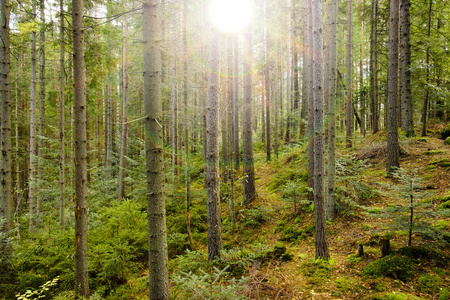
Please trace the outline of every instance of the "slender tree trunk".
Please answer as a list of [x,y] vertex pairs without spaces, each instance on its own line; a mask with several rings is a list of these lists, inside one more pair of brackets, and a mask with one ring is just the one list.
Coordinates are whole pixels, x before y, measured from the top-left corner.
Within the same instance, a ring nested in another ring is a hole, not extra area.
[[233,61],[233,71],[234,75],[233,80],[233,137],[234,159],[234,168],[237,172],[239,169],[240,162],[239,143],[239,75],[238,77],[239,69],[239,64],[238,66],[239,58],[239,44],[238,35],[236,35],[234,39],[233,56],[234,60]]
[[[45,15],[44,11],[45,7],[45,3],[44,0],[40,0],[39,4],[40,8],[40,20],[41,24],[39,44],[39,68],[40,66],[39,84],[40,88],[39,93],[39,113],[38,136],[38,143],[37,147],[38,155],[37,163],[38,167],[37,174],[37,179],[40,181],[44,179],[43,164],[44,133],[45,123],[45,61],[45,19]],[[39,218],[42,211],[42,196],[38,193],[37,198],[36,213]]]
[[[28,193],[29,207],[29,230],[34,231],[36,224],[36,32],[32,30],[31,37],[31,75],[30,98],[30,131],[29,154],[29,189]],[[36,17],[36,6],[34,1],[32,4],[32,18],[35,19]]]
[[253,154],[252,119],[252,108],[253,104],[252,87],[253,53],[253,27],[251,24],[244,34],[244,55],[245,59],[243,65],[243,74],[245,74],[243,79],[244,83],[243,98],[243,118],[242,122],[243,126],[243,133],[242,135],[243,145],[243,205],[247,205],[254,201],[256,197],[254,170]]
[[313,44],[313,74],[314,120],[314,195],[315,229],[315,234],[316,258],[321,258],[328,260],[330,256],[329,254],[328,245],[326,234],[326,219],[325,204],[324,181],[325,174],[324,170],[325,156],[324,126],[323,95],[323,79],[322,75],[323,65],[323,55],[322,50],[323,46],[322,25],[322,0],[317,0],[312,3],[312,22]]
[[177,39],[177,19],[175,13],[173,21],[173,30],[174,36],[172,46],[173,53],[172,56],[172,77],[173,79],[171,95],[172,107],[172,143],[171,141],[172,147],[172,164],[173,168],[174,176],[179,176],[178,169],[178,110],[177,87],[177,43],[175,42]]
[[219,157],[219,67],[219,34],[212,29],[211,30],[208,65],[209,67],[208,92],[208,97],[207,120],[208,127],[207,138],[207,156],[205,169],[206,173],[207,205],[208,241],[208,260],[211,261],[217,257],[220,257],[220,251],[222,247],[221,236],[220,201]]
[[[190,187],[191,183],[190,181],[189,142],[189,135],[188,100],[188,84],[187,86],[188,79],[187,62],[188,64],[187,53],[188,55],[186,30],[183,30],[183,55],[184,59],[183,68],[183,94],[184,116],[184,139],[185,149],[184,153],[185,167],[185,194],[186,216],[186,226],[188,235],[188,239],[192,250],[194,248],[192,236],[190,226]],[[187,0],[185,0],[183,7],[183,13],[184,29],[187,25],[187,8],[188,4]]]
[[149,245],[149,299],[170,299],[168,276],[168,259],[164,184],[164,166],[162,128],[161,77],[160,37],[161,23],[160,2],[156,0],[146,0],[143,4],[143,34],[144,86],[145,132],[145,144],[147,179],[147,210]]
[[313,135],[315,134],[314,129],[314,118],[313,93],[313,64],[312,60],[313,54],[313,41],[311,0],[305,0],[304,2],[306,19],[305,17],[304,32],[304,55],[304,85],[304,89],[305,93],[302,100],[306,103],[308,114],[307,122],[308,128],[307,132],[308,146],[308,186],[310,190],[308,192],[308,199],[313,202],[315,194],[311,191],[314,189],[314,150]]
[[127,50],[128,31],[128,27],[127,16],[125,15],[122,20],[123,34],[122,57],[122,101],[121,134],[120,155],[118,185],[118,200],[121,201],[125,196],[125,177],[126,159],[127,137],[127,105],[128,91]]
[[[266,120],[266,131],[267,135],[266,142],[267,140],[266,149],[266,161],[271,161],[271,130],[270,111],[270,107],[271,103],[270,98],[271,89],[270,87],[271,83],[270,76],[270,70],[268,53],[270,49],[270,44],[269,35],[267,32],[267,28],[265,28],[265,59],[266,63],[264,69],[265,90]],[[266,26],[268,26],[267,6],[265,9],[265,14]]]
[[352,75],[353,62],[352,51],[352,1],[348,0],[347,23],[347,95],[346,118],[346,147],[348,148],[352,147],[353,129],[353,103],[352,98],[353,98]]
[[362,0],[360,12],[361,26],[361,31],[360,54],[360,64],[359,68],[360,74],[359,76],[360,80],[360,89],[359,93],[360,97],[360,105],[361,123],[361,127],[360,129],[361,135],[365,137],[366,133],[366,93],[364,87],[364,81],[363,58],[363,45],[365,28],[364,15],[365,0]]
[[387,107],[386,118],[387,156],[387,174],[393,173],[394,169],[399,167],[399,155],[398,132],[398,119],[397,110],[398,94],[397,96],[398,88],[398,40],[399,18],[399,0],[391,0],[389,35],[389,56],[388,79],[388,88]]
[[328,184],[327,203],[327,220],[333,220],[336,216],[335,200],[336,186],[336,158],[335,154],[336,144],[336,89],[337,75],[336,77],[337,69],[337,38],[336,34],[337,26],[337,0],[331,0],[328,5],[330,6],[330,30],[330,38],[329,49],[330,53],[328,57],[329,61],[328,79],[328,92],[327,90],[329,103],[328,106],[328,165],[327,180]]
[[285,142],[288,143],[290,142],[290,138],[291,116],[290,117],[291,89],[292,66],[291,57],[291,44],[292,36],[291,29],[292,7],[292,0],[287,0],[288,15],[287,16],[287,30],[288,34],[287,41],[286,70],[286,106],[287,110],[286,128]]
[[73,51],[74,91],[74,109],[75,165],[75,234],[76,238],[75,245],[75,288],[77,295],[84,297],[89,298],[88,272],[87,257],[87,158],[86,120],[86,74],[84,56],[84,30],[83,19],[84,5],[83,0],[72,0]]
[[[0,244],[0,253],[4,254],[7,259],[11,253],[11,248],[6,239],[10,236],[11,222],[11,101],[10,70],[10,29],[9,25],[10,11],[10,4],[9,0],[0,0],[0,8],[1,12],[0,17],[0,48],[0,76],[2,79],[0,82],[1,109],[0,118],[0,147],[1,151],[0,162],[0,219],[4,220],[0,226],[0,231],[5,237]],[[3,274],[9,268],[2,265],[0,268],[0,274]]]
[[59,113],[59,143],[58,147],[59,151],[59,177],[60,199],[60,225],[63,230],[65,227],[65,202],[64,191],[65,187],[64,182],[64,114],[65,96],[64,83],[65,79],[64,70],[64,58],[65,54],[64,47],[64,6],[63,0],[59,0],[60,10],[60,63],[59,86],[59,96],[60,100]]
[[370,82],[371,118],[371,122],[372,130],[374,134],[379,131],[379,127],[378,90],[378,58],[377,60],[378,52],[377,40],[378,32],[377,34],[378,11],[378,0],[372,0],[371,28],[370,51]]
[[[427,135],[427,131],[426,127],[427,123],[427,110],[429,103],[429,92],[430,70],[430,47],[428,43],[426,50],[426,82],[424,103],[422,113],[422,136],[426,136]],[[428,28],[427,37],[429,38],[431,34],[431,26],[432,8],[433,0],[430,0],[429,6],[428,21]]]
[[400,44],[401,48],[400,49],[400,72],[401,92],[402,124],[402,130],[406,132],[407,136],[415,136],[413,120],[413,108],[411,86],[411,56],[410,33],[410,10],[411,4],[410,0],[400,0],[400,21],[401,19],[400,35],[401,39]]

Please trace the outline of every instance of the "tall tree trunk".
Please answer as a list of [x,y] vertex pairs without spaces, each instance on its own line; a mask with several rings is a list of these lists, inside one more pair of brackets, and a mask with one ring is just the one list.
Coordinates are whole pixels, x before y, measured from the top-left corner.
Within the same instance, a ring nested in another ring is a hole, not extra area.
[[[427,110],[429,103],[429,92],[430,70],[430,47],[429,42],[426,49],[426,82],[424,103],[422,113],[422,136],[426,136],[427,135],[427,131],[426,127],[427,123]],[[427,36],[429,40],[429,38],[431,34],[431,24],[432,8],[433,0],[430,0],[429,6],[428,19],[428,29]]]
[[314,188],[314,150],[313,135],[315,134],[314,129],[314,118],[313,93],[313,64],[312,60],[313,56],[313,41],[311,0],[305,0],[304,3],[306,17],[304,25],[304,68],[304,93],[303,100],[306,103],[308,115],[307,120],[308,157],[308,185],[309,189],[308,194],[308,199],[313,202],[314,199],[314,195],[312,191]]
[[266,160],[269,161],[271,160],[271,132],[270,109],[270,94],[271,90],[270,85],[271,85],[270,74],[269,58],[270,44],[269,35],[267,32],[268,18],[267,8],[265,4],[265,17],[266,23],[265,34],[264,39],[265,37],[265,59],[266,63],[264,69],[265,90],[266,120],[266,131],[267,135],[266,142]]
[[352,78],[352,66],[353,62],[352,51],[352,1],[348,0],[347,23],[347,94],[346,117],[346,147],[348,148],[352,147],[353,127],[353,103],[352,99],[353,95]]
[[291,79],[292,75],[291,48],[292,35],[291,30],[292,7],[292,0],[287,0],[288,15],[287,16],[287,30],[288,34],[287,41],[286,73],[286,108],[287,112],[286,123],[286,129],[285,142],[288,143],[290,142],[291,112],[290,113],[291,93],[291,83],[292,83]]
[[336,144],[336,91],[337,75],[336,77],[337,69],[337,38],[336,34],[337,26],[337,0],[331,0],[328,5],[330,6],[330,12],[329,21],[330,27],[329,29],[330,33],[329,50],[330,52],[328,57],[329,61],[328,68],[329,66],[328,75],[328,90],[323,91],[328,93],[328,164],[327,181],[328,185],[327,202],[327,220],[333,220],[336,216],[335,200],[336,186],[336,158],[335,154]]
[[173,79],[171,95],[172,107],[172,143],[171,141],[172,147],[172,163],[174,175],[178,177],[179,173],[178,168],[178,114],[177,81],[177,42],[176,44],[177,36],[177,19],[175,13],[173,21],[173,29],[174,37],[172,45],[173,54],[172,57],[172,75]]
[[[2,79],[0,82],[1,109],[0,120],[0,147],[1,151],[0,162],[0,219],[4,220],[0,227],[0,231],[5,237],[0,244],[0,253],[2,253],[8,258],[11,253],[11,249],[7,239],[10,235],[11,215],[11,100],[10,96],[11,92],[10,79],[10,41],[9,37],[10,29],[9,25],[10,11],[10,4],[9,0],[0,0],[0,8],[1,12],[0,17],[0,48],[0,76]],[[8,268],[2,265],[0,273],[3,274]]]
[[[184,116],[184,143],[185,149],[184,153],[185,167],[185,194],[186,216],[186,227],[188,235],[188,239],[190,243],[191,249],[193,249],[193,241],[191,233],[190,224],[190,184],[191,186],[190,177],[189,148],[189,132],[188,103],[188,88],[187,83],[188,79],[187,62],[188,62],[187,53],[188,55],[186,30],[183,30],[183,94]],[[183,27],[187,29],[187,10],[188,4],[187,0],[185,0],[183,7],[183,20],[184,24]]]
[[[119,180],[118,189],[118,200],[121,201],[125,196],[125,177],[126,159],[127,137],[127,107],[128,89],[127,52],[128,30],[128,26],[127,17],[125,14],[122,21],[123,34],[122,57],[122,100],[121,133],[120,156],[118,182]],[[123,5],[126,5],[125,1]]]
[[145,144],[147,179],[147,209],[149,248],[149,299],[170,299],[168,276],[168,258],[165,203],[164,192],[164,167],[162,126],[161,77],[160,38],[161,23],[160,2],[156,0],[146,0],[143,4],[143,35],[144,87],[145,131]]
[[64,114],[65,96],[64,83],[65,79],[64,68],[64,58],[65,54],[64,47],[64,7],[63,0],[59,0],[60,10],[60,58],[59,91],[60,104],[59,109],[59,143],[58,147],[59,151],[59,177],[60,199],[60,225],[63,230],[65,227],[65,202],[64,191],[65,187],[64,182]]
[[88,272],[87,259],[87,158],[87,150],[86,125],[87,121],[86,114],[86,74],[84,56],[84,28],[83,21],[84,5],[83,0],[72,0],[73,51],[74,91],[74,127],[75,149],[75,234],[75,288],[77,295],[84,297],[89,298]]
[[399,155],[398,132],[398,119],[397,110],[398,94],[397,96],[398,88],[398,40],[399,18],[399,0],[391,0],[389,35],[389,56],[388,79],[388,88],[387,107],[386,118],[387,156],[387,173],[389,174],[393,172],[395,168],[399,168]]
[[365,0],[362,0],[360,12],[361,26],[361,31],[360,54],[360,62],[359,66],[360,76],[359,74],[360,82],[360,89],[359,93],[360,97],[360,104],[361,124],[361,135],[365,137],[366,133],[366,94],[364,86],[364,81],[363,58],[363,45],[365,28],[364,15]]
[[377,37],[378,35],[377,31],[378,13],[378,0],[372,0],[371,25],[370,53],[370,83],[371,117],[371,122],[372,130],[374,134],[378,132],[379,128],[378,89],[378,49]]
[[[29,158],[29,189],[28,193],[29,207],[29,230],[34,231],[36,224],[36,32],[32,30],[31,37],[31,75],[30,98],[30,127]],[[32,18],[35,19],[36,17],[36,5],[33,0],[32,7]]]
[[243,80],[244,85],[243,94],[243,121],[242,119],[243,129],[242,137],[243,143],[243,202],[242,200],[243,205],[247,205],[256,199],[254,168],[253,155],[252,118],[253,118],[252,113],[253,101],[252,90],[253,50],[253,27],[251,24],[244,34],[244,51],[243,74],[245,74]]
[[209,48],[209,55],[208,64],[209,68],[208,91],[208,97],[207,120],[208,127],[207,136],[207,158],[205,162],[205,175],[207,194],[207,212],[208,234],[208,260],[211,261],[217,257],[220,257],[220,251],[222,247],[221,236],[220,201],[219,159],[219,67],[219,34],[211,28],[211,32]]
[[401,91],[402,125],[402,130],[405,131],[408,137],[415,136],[413,120],[413,107],[411,87],[411,56],[410,33],[410,10],[411,4],[410,0],[400,0],[400,31],[401,29],[400,35],[401,39],[400,44],[400,79]]
[[[38,162],[37,178],[40,182],[44,179],[43,164],[44,133],[45,125],[45,65],[46,62],[45,57],[45,11],[44,13],[45,5],[45,0],[40,0],[40,20],[41,24],[39,44],[39,65],[40,69],[39,82],[40,89],[39,92],[39,114],[38,137],[38,144],[37,148],[38,153],[38,157],[37,164]],[[42,195],[38,194],[37,199],[36,212],[38,217],[40,217],[42,210]]]
[[325,204],[324,181],[325,174],[324,170],[325,156],[324,128],[323,93],[323,79],[322,75],[323,65],[323,55],[322,50],[323,46],[322,25],[322,0],[317,0],[312,2],[312,22],[313,44],[313,75],[314,109],[314,195],[315,229],[315,243],[316,249],[315,253],[316,258],[321,258],[328,260],[330,256],[329,254],[328,245],[326,234],[326,219]]
[[234,168],[237,172],[239,169],[240,162],[239,143],[239,75],[238,77],[239,69],[239,64],[238,66],[239,58],[239,42],[238,35],[236,35],[233,40],[234,44],[233,51],[233,71],[234,75],[233,80],[233,137],[234,159]]

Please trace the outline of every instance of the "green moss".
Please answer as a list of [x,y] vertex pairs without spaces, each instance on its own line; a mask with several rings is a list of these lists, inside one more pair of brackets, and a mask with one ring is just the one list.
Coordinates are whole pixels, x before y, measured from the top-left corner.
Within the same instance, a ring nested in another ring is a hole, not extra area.
[[391,256],[384,257],[370,263],[363,269],[364,274],[375,277],[380,277],[384,276],[389,277],[400,280],[406,282],[410,280],[414,275],[415,265],[410,259],[406,257],[390,255]]
[[375,295],[368,299],[375,300],[420,300],[421,298],[415,296],[410,294],[399,292],[391,292],[393,293],[388,293],[380,295]]
[[450,137],[448,137],[444,140],[444,144],[446,145],[450,145]]
[[362,258],[360,257],[356,254],[350,254],[347,258],[347,262],[352,263],[356,263],[356,264],[362,261]]
[[448,289],[446,288],[442,288],[440,292],[438,300],[446,300],[450,299],[450,293]]
[[446,220],[441,220],[437,221],[434,225],[435,227],[439,229],[444,230],[448,227],[450,226],[450,222]]
[[446,152],[443,150],[429,150],[427,151],[423,154],[427,155],[431,155],[442,154]]
[[441,282],[440,278],[436,275],[432,274],[425,274],[421,276],[418,279],[419,284],[418,285],[418,289],[422,292],[429,294],[433,294],[438,293]]
[[419,142],[427,143],[428,142],[428,138],[426,137],[418,137],[417,140]]
[[439,207],[443,209],[450,209],[450,200],[446,201],[442,203],[441,203]]

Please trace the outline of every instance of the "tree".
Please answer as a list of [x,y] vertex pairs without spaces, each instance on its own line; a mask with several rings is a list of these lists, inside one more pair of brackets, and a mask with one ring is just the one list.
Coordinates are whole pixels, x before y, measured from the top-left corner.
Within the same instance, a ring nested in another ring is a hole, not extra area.
[[325,176],[324,167],[325,160],[324,125],[323,80],[322,74],[323,66],[323,61],[322,10],[322,0],[317,0],[312,2],[312,8],[311,6],[312,16],[313,52],[313,88],[314,110],[314,175],[314,201],[315,223],[315,234],[316,258],[329,259],[329,255],[328,244],[326,234],[324,180]]
[[[28,192],[29,210],[29,230],[32,231],[34,230],[36,223],[36,176],[36,154],[35,156],[36,148],[36,32],[34,29],[31,33],[31,75],[30,98],[30,120],[29,155],[29,188]],[[36,17],[36,9],[35,0],[32,3],[32,15],[33,21]]]
[[[39,66],[40,70],[39,75],[39,111],[38,134],[38,142],[37,146],[38,158],[37,162],[38,162],[37,178],[42,181],[43,177],[43,153],[44,143],[45,115],[45,101],[46,91],[45,87],[46,83],[45,76],[45,65],[46,61],[45,54],[45,0],[40,0],[39,4],[40,12],[40,18],[41,26],[40,30],[39,47]],[[36,214],[40,217],[42,210],[42,197],[39,193],[37,196]]]
[[72,17],[73,39],[73,64],[74,86],[74,131],[75,153],[75,252],[75,290],[78,295],[89,298],[88,270],[87,261],[87,158],[87,152],[86,125],[87,121],[86,110],[86,75],[84,55],[84,26],[83,22],[84,6],[83,0],[72,0]]
[[60,10],[60,63],[59,86],[59,129],[59,171],[59,176],[60,198],[60,225],[64,230],[65,224],[65,209],[64,186],[64,101],[65,94],[64,91],[64,81],[65,77],[64,72],[64,42],[64,11],[63,0],[59,0]]
[[[428,43],[426,50],[426,83],[424,102],[422,112],[422,131],[421,136],[426,136],[427,135],[427,131],[426,127],[427,123],[427,109],[429,104],[430,84],[430,44]],[[431,26],[432,8],[433,0],[429,0],[429,5],[428,16],[427,37],[430,38],[431,34]]]
[[143,5],[143,21],[144,85],[145,137],[146,169],[147,173],[147,211],[149,246],[149,299],[169,299],[168,264],[166,218],[164,190],[164,164],[163,149],[162,126],[161,80],[161,64],[160,47],[161,23],[160,2],[156,0],[146,0]]
[[207,119],[208,128],[207,135],[207,152],[205,164],[205,178],[207,193],[207,212],[208,234],[208,260],[210,261],[220,256],[220,251],[222,247],[221,234],[220,203],[220,190],[219,167],[219,74],[219,34],[211,27],[211,37],[209,47],[209,52],[208,65],[209,69],[208,88],[208,96]]
[[[0,82],[0,93],[1,99],[0,106],[1,110],[0,121],[0,148],[1,152],[0,161],[0,233],[4,235],[5,239],[0,242],[0,253],[4,253],[8,257],[10,253],[10,248],[7,239],[10,235],[11,215],[11,106],[10,65],[10,40],[9,36],[10,32],[9,22],[10,16],[10,4],[9,0],[0,0],[0,76],[2,79]],[[2,267],[2,272],[7,269]]]
[[307,122],[307,130],[308,146],[307,150],[308,154],[308,198],[310,201],[314,201],[314,195],[312,191],[314,188],[314,142],[313,138],[314,132],[314,120],[313,87],[313,44],[312,15],[312,5],[311,0],[304,0],[305,13],[304,28],[303,27],[304,35],[304,48],[303,52],[304,56],[303,61],[304,65],[303,66],[303,92],[304,90],[303,101],[306,103],[308,115]]
[[371,111],[371,120],[372,130],[375,135],[379,130],[378,97],[378,53],[377,49],[378,45],[377,39],[378,35],[377,29],[378,15],[378,0],[372,0],[371,21],[370,51],[370,89]]
[[128,31],[128,27],[127,16],[125,15],[122,21],[123,34],[122,57],[122,104],[121,131],[120,154],[119,170],[118,187],[118,200],[120,201],[124,198],[125,194],[125,177],[126,159],[127,137],[127,112],[126,114],[127,106],[128,89],[127,58],[127,49]]
[[323,91],[328,94],[328,165],[327,180],[328,184],[327,197],[327,219],[332,220],[336,217],[335,201],[336,183],[335,181],[336,177],[336,158],[335,154],[336,142],[336,77],[337,65],[336,61],[337,51],[337,41],[336,37],[337,19],[337,0],[333,0],[328,3],[330,15],[328,16],[329,20],[329,26],[330,36],[329,44],[328,67],[326,80],[328,80],[328,90]]
[[254,201],[256,197],[255,184],[253,153],[252,120],[253,116],[252,109],[253,100],[252,91],[252,66],[253,54],[252,50],[253,44],[253,34],[252,32],[253,28],[251,25],[246,30],[244,37],[244,54],[243,73],[245,74],[243,80],[244,87],[243,94],[243,115],[242,117],[243,131],[242,135],[243,145],[243,205],[247,205]]
[[233,75],[234,73],[233,82],[233,130],[234,168],[235,170],[239,170],[240,161],[239,150],[239,79],[238,75],[239,71],[239,50],[238,37],[236,34],[233,40]]
[[399,14],[399,0],[391,0],[390,7],[389,45],[389,56],[388,79],[388,90],[386,118],[387,155],[387,173],[389,174],[399,167],[399,154],[397,112],[397,105],[398,97],[397,93],[398,89],[398,36]]
[[353,98],[352,75],[352,66],[353,62],[352,51],[352,1],[348,0],[347,21],[347,94],[346,117],[346,147],[348,148],[352,147],[353,123],[353,103],[352,98]]
[[402,130],[406,132],[407,136],[415,136],[413,120],[413,107],[411,87],[411,56],[410,33],[410,10],[411,4],[410,0],[400,0],[400,35],[401,39],[400,46],[400,77],[401,93],[402,125]]
[[[265,13],[266,26],[264,32],[265,45],[264,43],[265,51],[265,59],[266,63],[264,67],[265,92],[266,116],[266,131],[267,135],[266,156],[266,160],[269,161],[271,160],[271,131],[270,110],[270,102],[271,104],[270,95],[271,90],[270,87],[271,82],[270,77],[270,68],[268,59],[269,54],[268,52],[270,48],[270,39],[267,30],[268,17],[267,8],[265,4],[264,15]],[[297,91],[298,94],[298,88]]]

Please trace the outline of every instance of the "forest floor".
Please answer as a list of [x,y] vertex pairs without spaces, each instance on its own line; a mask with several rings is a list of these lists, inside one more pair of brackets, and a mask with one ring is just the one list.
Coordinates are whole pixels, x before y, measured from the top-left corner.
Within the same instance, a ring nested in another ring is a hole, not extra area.
[[[340,190],[341,198],[340,212],[336,220],[327,223],[328,242],[331,258],[329,262],[314,261],[315,249],[313,229],[314,212],[306,201],[296,204],[298,212],[294,212],[293,203],[286,202],[286,191],[280,178],[295,180],[295,168],[305,163],[305,154],[297,151],[286,151],[272,162],[266,163],[263,156],[256,158],[256,180],[258,199],[252,206],[270,212],[270,217],[259,226],[233,239],[241,241],[241,246],[259,242],[274,249],[280,248],[290,254],[279,259],[263,259],[250,269],[250,284],[245,294],[253,299],[450,299],[450,254],[448,245],[450,225],[448,212],[441,215],[444,202],[450,200],[450,146],[445,144],[435,132],[439,132],[441,125],[434,125],[428,137],[402,138],[400,165],[404,169],[403,180],[395,177],[386,177],[386,159],[385,138],[383,132],[355,141],[353,148],[337,153],[338,162],[349,168],[349,172],[341,174]],[[430,230],[418,230],[412,234],[412,247],[400,249],[408,245],[409,198],[401,197],[401,188],[410,186],[412,181],[418,184],[413,193],[415,204],[415,224],[421,224]],[[367,264],[378,261],[382,263],[380,244],[381,238],[389,238],[393,254],[387,258],[385,269],[370,277]],[[404,279],[400,272],[389,270],[389,266],[394,269],[405,268],[405,272],[412,272]],[[443,231],[447,243],[443,246],[435,241]],[[411,265],[396,265],[395,257],[406,257],[404,261]],[[364,247],[364,256],[358,257],[358,243]],[[436,227],[442,231],[435,232]]]

